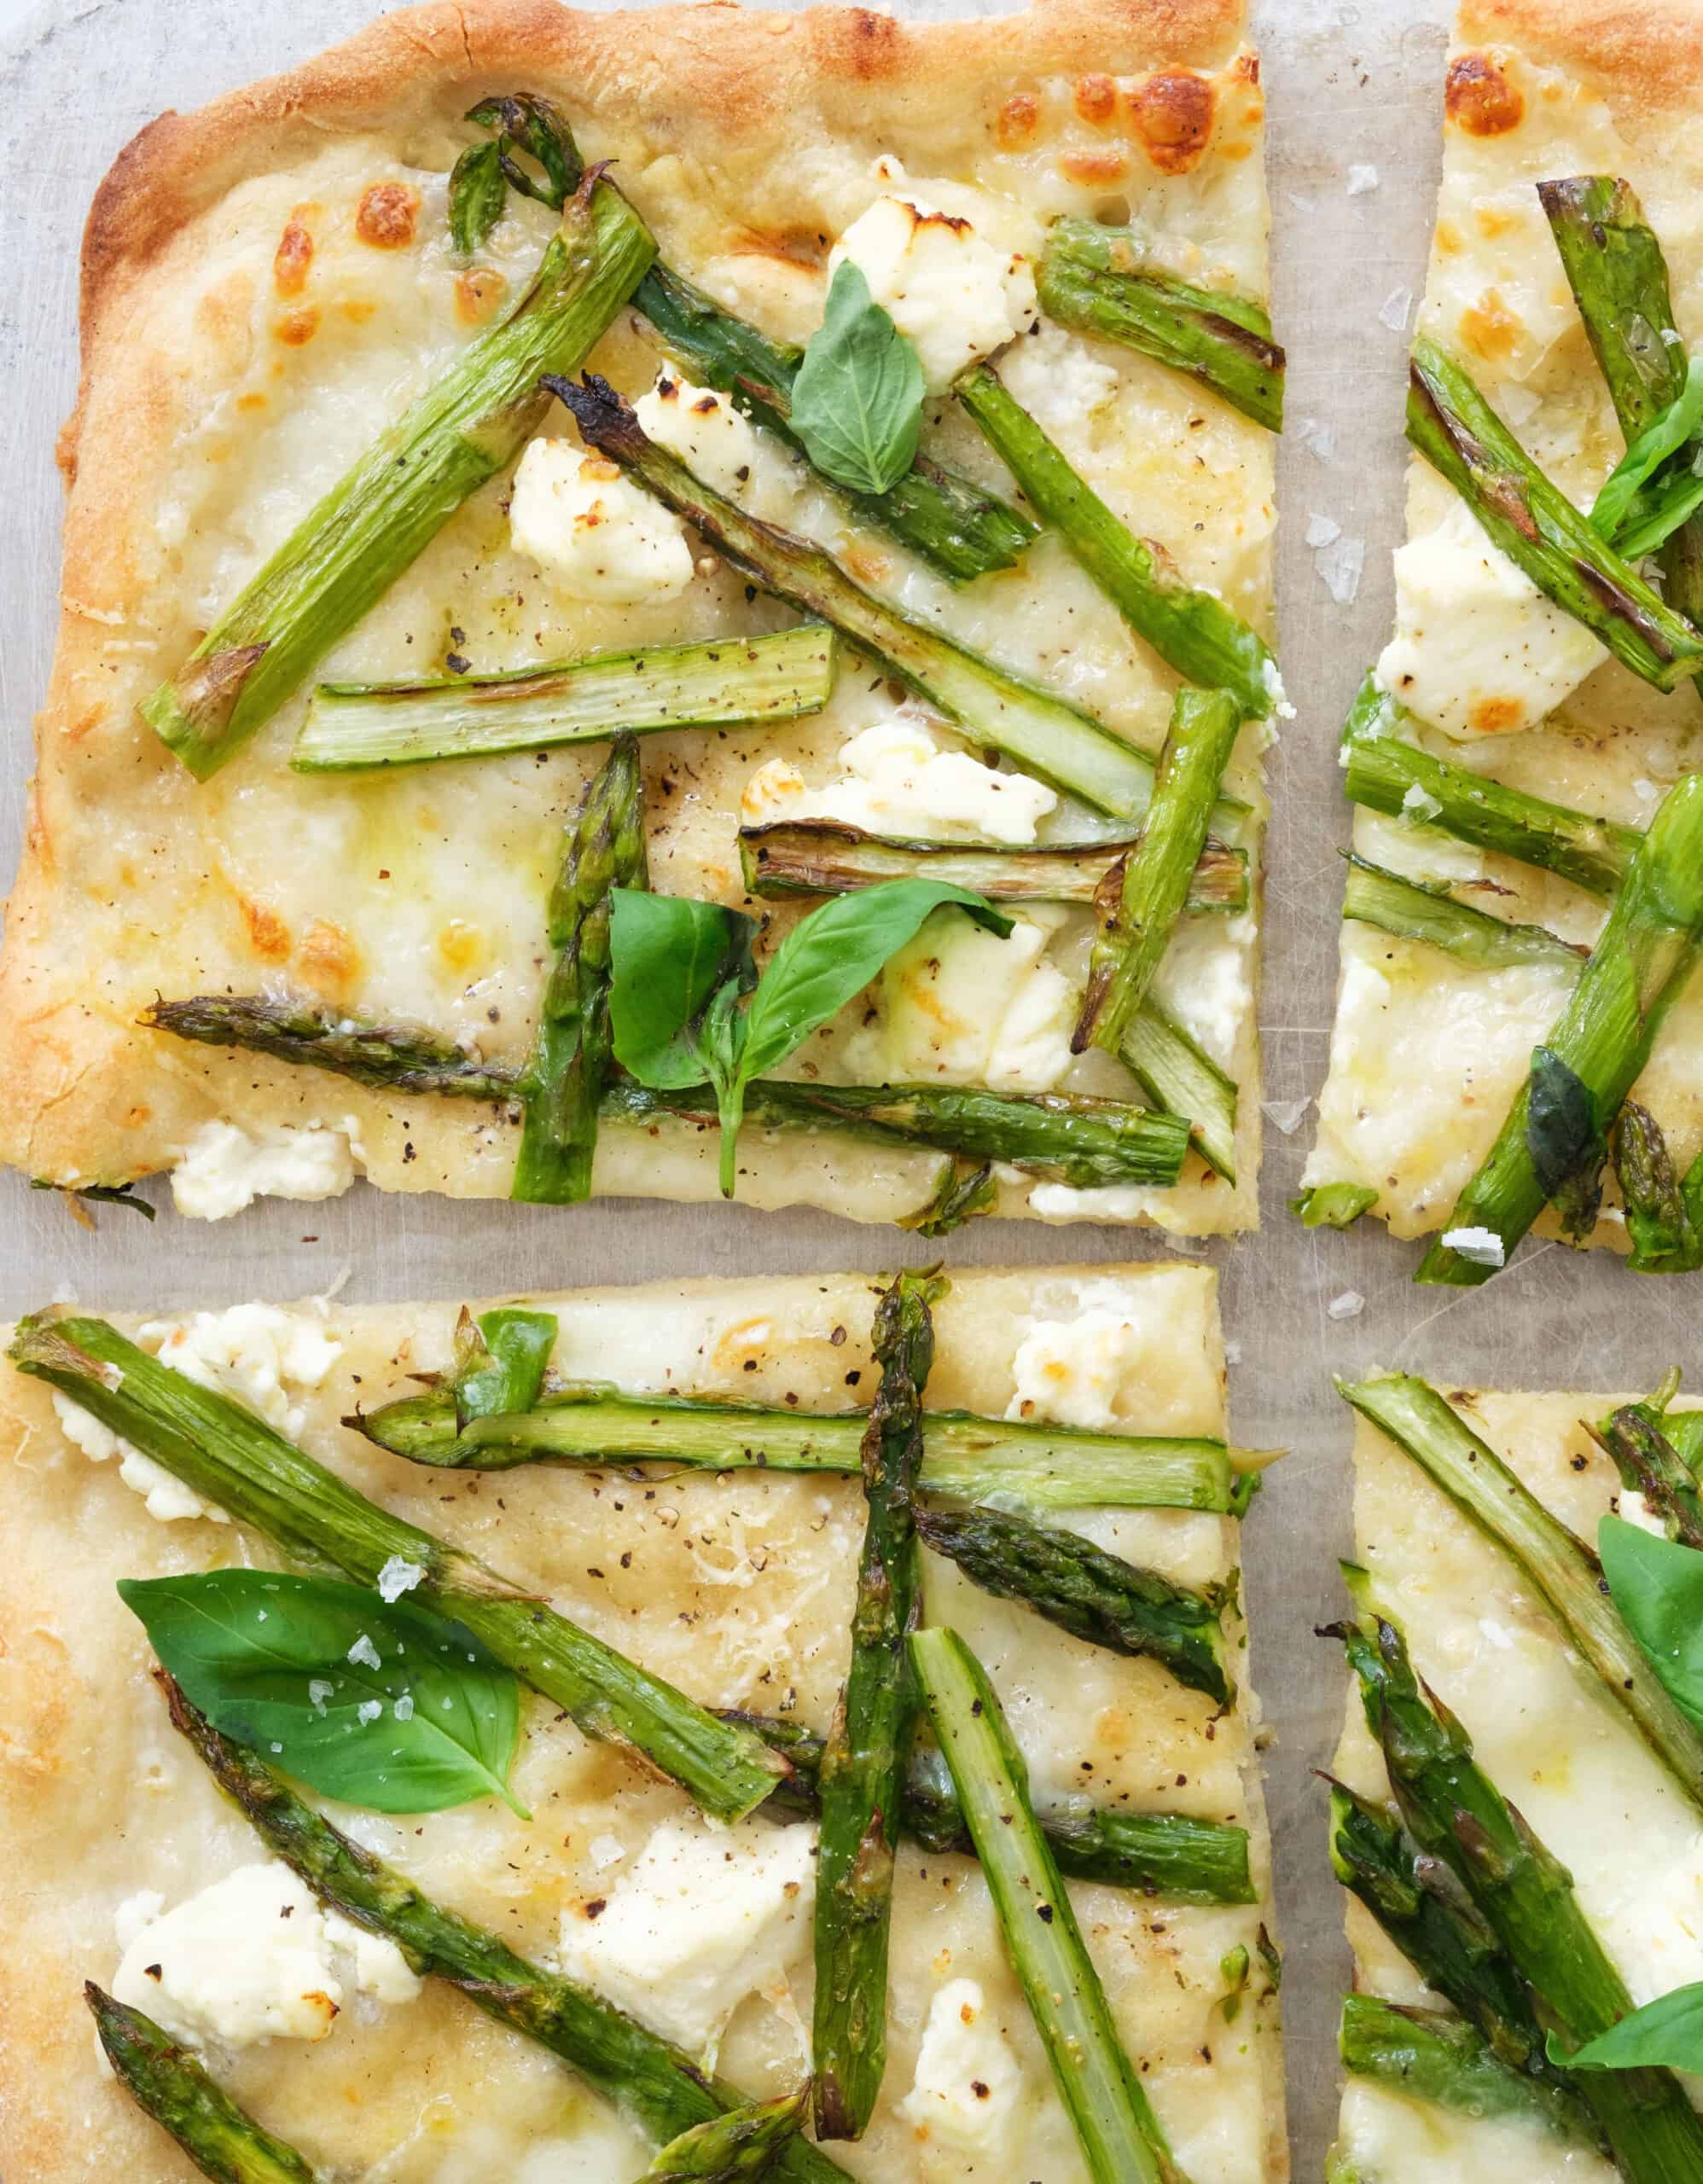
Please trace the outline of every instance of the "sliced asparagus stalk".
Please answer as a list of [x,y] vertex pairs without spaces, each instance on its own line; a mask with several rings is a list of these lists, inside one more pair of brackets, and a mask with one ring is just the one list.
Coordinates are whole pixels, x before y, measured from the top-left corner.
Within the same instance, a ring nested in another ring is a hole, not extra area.
[[954,1232],[969,1220],[991,1214],[997,1208],[1000,1188],[991,1161],[974,1165],[949,1155],[943,1165],[939,1180],[931,1198],[915,1212],[900,1219],[898,1226],[931,1240]]
[[369,1086],[400,1093],[455,1096],[507,1104],[521,1099],[529,1087],[529,1077],[504,1064],[483,1061],[423,1026],[405,1023],[362,1022],[304,1000],[267,994],[212,995],[154,1002],[140,1012],[139,1024],[194,1043],[261,1053],[294,1066],[317,1067]]
[[172,2040],[154,2020],[88,1982],[83,1994],[94,2018],[102,2048],[119,2081],[140,2108],[174,2140],[189,2161],[217,2184],[323,2184],[320,2177],[298,2151],[270,2133],[219,2088],[198,2059]]
[[1037,277],[1040,301],[1048,316],[1076,331],[1117,341],[1205,382],[1244,414],[1276,433],[1282,430],[1285,359],[1264,307],[1244,297],[1198,289],[1144,264],[1138,240],[1130,230],[1066,218],[1052,226]]
[[[1187,1118],[1081,1095],[1006,1095],[974,1088],[910,1086],[857,1087],[760,1079],[747,1088],[746,1118],[759,1128],[838,1131],[852,1139],[891,1147],[925,1147],[1013,1165],[1036,1177],[1085,1188],[1127,1182],[1167,1187],[1177,1182],[1190,1144]],[[530,1074],[476,1062],[428,1032],[357,1023],[342,1014],[264,996],[211,996],[152,1005],[139,1021],[200,1043],[261,1051],[287,1063],[315,1067],[399,1091],[456,1094],[488,1100],[523,1100],[532,1084]],[[604,1086],[599,1122],[652,1129],[671,1118],[706,1130],[717,1127],[714,1093],[702,1086],[663,1092],[619,1081]]]
[[[1246,1830],[1169,1812],[1154,1814],[1073,1807],[1038,1816],[1040,1825],[1061,1872],[1073,1879],[1097,1882],[1184,1903],[1243,1904],[1258,1900],[1250,1876]],[[933,1855],[977,1855],[944,1763],[933,1746],[917,1745],[901,1793],[897,1818],[900,1834]],[[791,1762],[794,1774],[772,1795],[766,1810],[815,1818],[820,1809],[817,1789],[825,1740],[791,1721],[744,1713],[726,1716],[746,1722]]]
[[[299,1798],[285,1780],[257,1754],[219,1734],[168,1681],[171,1719],[221,1788],[248,1820],[270,1850],[290,1867],[325,1907],[398,1945],[416,1973],[445,1980],[491,2018],[550,2051],[653,2140],[664,2144],[745,2104],[746,2097],[592,1991],[520,1955],[498,1936],[432,1900],[404,1875],[346,1837]],[[793,2184],[828,2184],[846,2172],[807,2141],[788,2140],[774,2172]]]
[[1433,1387],[1412,1375],[1398,1375],[1357,1384],[1338,1381],[1339,1393],[1421,1467],[1444,1494],[1512,1561],[1547,1605],[1582,1659],[1597,1672],[1604,1693],[1626,1713],[1683,1792],[1703,1810],[1703,1733],[1677,1708],[1659,1681],[1607,1594],[1595,1552],[1547,1511],[1522,1482]]
[[[805,455],[790,425],[792,388],[804,351],[790,345],[777,344],[722,308],[666,264],[659,263],[648,273],[633,298],[666,349],[690,372],[695,381],[728,394],[746,415]],[[911,470],[883,495],[863,494],[812,473],[857,517],[884,530],[958,584],[1014,565],[1037,531],[1030,520],[979,484],[919,456]]]
[[915,1493],[924,1452],[921,1397],[934,1355],[931,1307],[946,1287],[937,1276],[904,1273],[882,1296],[875,1318],[872,1351],[881,1375],[863,1443],[863,1476],[868,1512],[852,1622],[852,1655],[819,1768],[820,1842],[815,1914],[814,2113],[819,2138],[858,2139],[868,2126],[884,2077],[891,1897],[900,1805],[919,1702],[907,1646],[921,1612],[921,1560],[915,1542]]
[[[1568,1225],[1576,1233],[1588,1230],[1595,1214],[1594,1183],[1607,1152],[1604,1136],[1647,1062],[1661,1023],[1693,973],[1703,940],[1703,774],[1683,776],[1659,805],[1562,1016],[1534,1059],[1534,1067],[1488,1156],[1457,1199],[1444,1232],[1483,1229],[1499,1240],[1504,1264],[1551,1197],[1585,1187],[1586,1202],[1570,1213]],[[1433,1243],[1415,1278],[1424,1282],[1478,1287],[1495,1270],[1439,1241]],[[1534,1119],[1534,1099],[1548,1101],[1544,1070],[1568,1096],[1557,1120]]]
[[749,578],[808,615],[831,624],[949,719],[973,742],[1005,752],[1026,770],[1113,816],[1136,817],[1146,809],[1154,761],[1083,711],[956,642],[933,624],[916,619],[857,584],[829,555],[812,542],[753,518],[695,476],[677,457],[647,438],[632,410],[607,381],[590,375],[583,385],[549,374],[544,381],[572,412],[585,440],[699,531],[705,539]]
[[1131,626],[1186,682],[1229,693],[1243,719],[1262,719],[1273,713],[1280,688],[1276,662],[1262,639],[1216,595],[1186,585],[1162,545],[1137,537],[1091,489],[989,365],[977,366],[957,380],[953,390],[1015,478],[1025,496]]
[[[1659,241],[1645,221],[1637,195],[1627,182],[1610,176],[1590,175],[1540,182],[1537,188],[1584,324],[1629,446],[1678,398],[1685,381],[1686,355],[1673,313],[1668,271]],[[1665,599],[1694,624],[1703,617],[1703,517],[1692,516],[1661,545]]]
[[806,623],[770,636],[727,637],[540,665],[498,673],[403,682],[320,683],[312,696],[289,763],[299,771],[324,771],[404,765],[601,741],[618,732],[641,734],[784,719],[818,712],[832,693],[839,639],[820,624]]
[[558,1204],[584,1201],[590,1194],[600,1101],[613,1057],[611,1024],[611,890],[648,886],[642,781],[636,741],[625,734],[614,738],[607,760],[588,785],[573,824],[567,829],[563,862],[549,892],[546,935],[556,957],[542,996],[510,1197],[522,1202]]
[[1151,996],[1136,1013],[1124,1034],[1118,1054],[1160,1111],[1187,1119],[1193,1127],[1193,1146],[1208,1166],[1233,1185],[1235,1181],[1235,1146],[1239,1091],[1237,1084]]
[[1431,755],[1404,738],[1404,729],[1417,727],[1414,716],[1369,677],[1357,694],[1341,732],[1345,791],[1351,801],[1393,817],[1413,816],[1413,798],[1429,824],[1476,846],[1556,874],[1595,895],[1609,897],[1621,886],[1641,839],[1638,832],[1535,797]]
[[[929,1147],[973,1160],[1003,1162],[1035,1177],[1085,1189],[1129,1182],[1166,1188],[1177,1182],[1190,1141],[1187,1118],[1081,1095],[1003,1095],[976,1088],[905,1085],[859,1087],[759,1078],[747,1089],[747,1128],[838,1130],[852,1138],[892,1146]],[[709,1128],[716,1122],[715,1094],[705,1087],[665,1092],[622,1083],[606,1093],[602,1118],[647,1124],[670,1115]]]
[[1661,1430],[1640,1407],[1629,1405],[1617,1409],[1601,1428],[1588,1427],[1593,1438],[1610,1455],[1626,1490],[1638,1492],[1662,1522],[1669,1538],[1692,1548],[1703,1548],[1703,1497],[1692,1472]]
[[[1142,839],[1072,849],[1009,850],[984,844],[971,847],[889,839],[828,822],[792,822],[741,831],[741,844],[747,886],[756,894],[776,897],[845,892],[892,879],[923,876],[952,880],[997,898],[1092,901],[1119,861]],[[1151,997],[1144,1000],[1126,1028],[1118,1053],[1157,1107],[1193,1124],[1196,1149],[1212,1168],[1234,1183],[1238,1086]],[[1245,909],[1249,901],[1246,852],[1208,840],[1191,874],[1184,912]]]
[[748,2184],[774,2174],[782,2149],[799,2132],[809,2099],[808,2084],[798,2093],[739,2108],[689,2129],[660,2150],[640,2184]]
[[587,1735],[628,1745],[677,1780],[714,1817],[731,1822],[766,1798],[785,1766],[759,1739],[719,1722],[701,1707],[470,1555],[378,1507],[231,1398],[201,1386],[149,1356],[98,1318],[26,1319],[16,1330],[8,1354],[22,1372],[46,1380],[209,1501],[264,1533],[287,1554],[317,1565],[332,1564],[357,1583],[372,1584],[393,1559],[421,1571],[417,1595],[465,1625],[520,1678],[566,1710]]
[[[840,894],[899,879],[926,878],[962,886],[993,900],[1091,903],[1110,869],[1139,845],[1140,838],[1024,848],[988,842],[962,844],[877,835],[835,821],[802,819],[741,828],[739,837],[743,879],[749,892],[770,899]],[[1184,909],[1189,915],[1239,913],[1250,906],[1247,851],[1208,839],[1191,874]]]
[[1455,898],[1446,885],[1411,880],[1351,853],[1342,914],[1345,920],[1365,924],[1400,938],[1426,943],[1479,968],[1494,969],[1529,965],[1551,965],[1578,973],[1590,951],[1566,942],[1545,927],[1504,921]]
[[[1365,1572],[1349,1572],[1359,1620],[1338,1627],[1361,1687],[1369,1727],[1380,1745],[1407,1827],[1421,1850],[1446,1862],[1465,1884],[1540,2007],[1563,2053],[1603,2033],[1631,2008],[1630,1996],[1578,1904],[1569,1876],[1476,1763],[1467,1733],[1438,1699],[1427,1699],[1415,1677],[1400,1631],[1368,1605]],[[1664,2070],[1584,2071],[1578,2082],[1628,2184],[1675,2184],[1703,2177],[1703,2125],[1676,2079]]]
[[1479,2033],[1451,2013],[1399,2006],[1369,1995],[1351,1995],[1344,1999],[1339,2036],[1339,2054],[1347,2071],[1401,2094],[1477,2119],[1495,2119],[1532,2125],[1578,2146],[1600,2145],[1600,2136],[1574,2097],[1546,2080],[1532,2077],[1501,2061]]
[[930,1627],[912,1635],[911,1653],[931,1719],[979,1856],[1011,1958],[1094,2184],[1183,2184],[1161,2129],[1119,2037],[1062,1879],[1029,1800],[1026,1768],[990,1682],[964,1641],[952,1630]]
[[1459,491],[1488,535],[1555,603],[1583,624],[1627,667],[1659,688],[1668,689],[1703,665],[1703,638],[1599,535],[1590,522],[1533,463],[1457,360],[1422,334],[1415,339],[1411,360],[1406,431],[1411,444]]
[[386,432],[304,518],[172,677],[142,706],[142,717],[197,778],[207,778],[276,711],[320,658],[366,613],[474,491],[503,469],[536,428],[548,404],[538,389],[541,374],[577,369],[640,280],[655,252],[653,238],[625,199],[592,172],[567,206],[532,283],[506,320],[473,344],[427,394]]
[[1376,1205],[1378,1193],[1370,1187],[1340,1182],[1311,1187],[1289,1203],[1289,1209],[1307,1228],[1328,1228],[1346,1229]]
[[1202,1692],[1226,1708],[1234,1702],[1234,1689],[1225,1666],[1222,1589],[1195,1592],[1100,1548],[1078,1535],[992,1510],[924,1511],[916,1513],[916,1531],[928,1549],[952,1561],[977,1587],[997,1596],[1021,1601],[1047,1620],[1091,1645],[1128,1656],[1154,1658],[1183,1687]]
[[[613,1386],[587,1384],[549,1393],[524,1414],[473,1420],[458,1432],[454,1394],[440,1388],[345,1420],[379,1444],[418,1464],[495,1471],[540,1461],[601,1465],[656,1462],[713,1472],[746,1468],[859,1474],[868,1411],[815,1414],[787,1407],[625,1394]],[[925,1411],[921,1490],[939,1498],[1037,1509],[1088,1507],[1171,1507],[1229,1512],[1238,1500],[1231,1454],[1219,1439],[1123,1436],[947,1411]]]
[[1692,1272],[1703,1265],[1703,1155],[1694,1161],[1683,1179],[1677,1177],[1662,1130],[1648,1111],[1629,1098],[1623,1105],[1610,1136],[1611,1153],[1624,1203],[1631,1250],[1627,1266],[1636,1273]]
[[1071,1045],[1078,1054],[1092,1043],[1116,1054],[1155,977],[1175,930],[1241,724],[1234,697],[1222,690],[1201,691],[1185,685],[1177,692],[1169,732],[1158,763],[1146,822],[1137,847],[1120,863],[1114,894],[1110,874],[1102,889],[1100,930],[1092,952],[1086,994]]
[[1561,2093],[1571,2082],[1547,2060],[1543,2031],[1530,1995],[1489,1923],[1450,1864],[1422,1852],[1395,1813],[1333,1781],[1330,1797],[1330,1856],[1336,1878],[1365,1908],[1428,1987],[1449,2001],[1502,2066]]

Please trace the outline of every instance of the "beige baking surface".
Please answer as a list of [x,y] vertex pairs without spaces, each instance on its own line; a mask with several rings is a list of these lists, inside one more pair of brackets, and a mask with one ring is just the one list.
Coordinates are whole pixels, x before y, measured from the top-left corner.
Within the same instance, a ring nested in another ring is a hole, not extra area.
[[[1421,284],[1437,177],[1444,0],[1258,0],[1253,24],[1265,59],[1274,217],[1275,318],[1289,350],[1289,430],[1280,464],[1280,609],[1285,677],[1299,712],[1273,757],[1264,1029],[1268,1101],[1299,1101],[1322,1082],[1336,967],[1337,850],[1349,834],[1334,758],[1340,717],[1390,625],[1389,553],[1400,537],[1404,334],[1378,321],[1386,299]],[[1332,1556],[1349,1544],[1349,1415],[1328,1390],[1329,1373],[1405,1365],[1467,1385],[1649,1385],[1688,1350],[1683,1337],[1696,1285],[1629,1283],[1616,1265],[1537,1251],[1484,1292],[1437,1298],[1407,1282],[1418,1253],[1381,1235],[1307,1235],[1284,1216],[1311,1127],[1267,1132],[1262,1234],[1207,1253],[1224,1271],[1224,1325],[1241,1351],[1231,1383],[1238,1438],[1294,1447],[1256,1511],[1247,1546],[1263,1699],[1278,1732],[1269,1776],[1287,1968],[1285,2009],[1296,2177],[1316,2178],[1334,2119],[1334,2013],[1348,1963],[1311,1768],[1328,1758],[1340,1725],[1338,1687],[1310,1629],[1339,1606]],[[163,104],[187,106],[294,61],[358,26],[373,10],[362,0],[55,0],[0,69],[11,262],[0,295],[0,448],[9,499],[0,544],[9,613],[0,653],[0,859],[19,839],[32,710],[45,686],[54,619],[59,496],[51,442],[73,398],[76,237],[90,193],[119,145]],[[363,1188],[324,1206],[264,1205],[217,1228],[108,1212],[93,1236],[11,1176],[0,1179],[0,1317],[31,1307],[64,1286],[114,1310],[301,1294],[348,1274],[350,1298],[453,1298],[500,1289],[729,1272],[879,1266],[925,1255],[913,1240],[814,1216],[605,1203],[570,1213],[381,1196]],[[983,1223],[946,1240],[949,1261],[1008,1264],[1160,1254],[1127,1232]],[[1333,599],[1305,537],[1315,512],[1365,544],[1365,576],[1351,604]],[[1377,187],[1347,195],[1351,166],[1375,166]],[[1363,1310],[1334,1321],[1326,1308],[1356,1292]]]

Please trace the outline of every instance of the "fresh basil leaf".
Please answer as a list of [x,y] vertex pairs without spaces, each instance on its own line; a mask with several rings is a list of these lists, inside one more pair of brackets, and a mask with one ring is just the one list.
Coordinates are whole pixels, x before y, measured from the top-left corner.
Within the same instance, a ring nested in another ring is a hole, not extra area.
[[531,1409],[538,1399],[559,1330],[556,1316],[515,1307],[501,1307],[484,1314],[476,1323],[480,1339],[477,1352],[456,1375],[455,1391],[458,1429],[476,1417],[512,1414]]
[[1526,1141],[1538,1181],[1547,1197],[1556,1203],[1566,1232],[1576,1236],[1586,1233],[1594,1222],[1601,1197],[1601,1173],[1608,1153],[1592,1092],[1562,1057],[1545,1045],[1532,1052]]
[[1605,1517],[1598,1526],[1598,1552],[1613,1604],[1661,1683],[1688,1717],[1703,1728],[1703,1553],[1652,1534],[1617,1517]]
[[382,1813],[427,1813],[495,1793],[522,1812],[506,1784],[519,1736],[517,1682],[458,1623],[346,1582],[239,1568],[202,1574],[119,1583],[119,1595],[140,1619],[162,1664],[216,1728],[324,1795]]
[[470,255],[483,244],[503,214],[508,189],[497,144],[489,142],[468,148],[456,160],[449,183],[449,223],[453,247],[462,256]]
[[767,1074],[857,996],[899,950],[910,942],[935,909],[959,905],[978,923],[1003,938],[1011,932],[1013,921],[979,895],[950,884],[906,879],[831,898],[794,926],[768,964],[750,1008],[742,1069],[747,1078]]
[[1682,392],[1634,441],[1598,492],[1589,515],[1593,527],[1606,539],[1620,545],[1618,532],[1625,521],[1636,497],[1667,461],[1695,438],[1703,424],[1703,357],[1690,360]]
[[921,367],[913,344],[900,333],[888,312],[873,301],[862,270],[848,258],[837,267],[828,293],[823,322],[807,346],[793,386],[790,421],[814,466],[830,479],[861,492],[878,494],[889,491],[910,468],[917,452],[925,388]]
[[1665,477],[1636,497],[1627,519],[1612,543],[1625,560],[1635,561],[1654,552],[1703,504],[1703,478],[1686,468]]
[[745,990],[754,975],[751,956],[753,921],[721,905],[635,890],[612,890],[610,1010],[613,1048],[617,1060],[638,1082],[657,1089],[677,1089],[705,1082],[709,1073],[691,1032],[718,989],[730,982]]
[[1703,2071],[1703,1982],[1679,1987],[1632,2012],[1605,2032],[1573,2052],[1568,2053],[1550,2035],[1545,2043],[1551,2060],[1572,2069],[1605,2070],[1660,2067],[1688,2072]]

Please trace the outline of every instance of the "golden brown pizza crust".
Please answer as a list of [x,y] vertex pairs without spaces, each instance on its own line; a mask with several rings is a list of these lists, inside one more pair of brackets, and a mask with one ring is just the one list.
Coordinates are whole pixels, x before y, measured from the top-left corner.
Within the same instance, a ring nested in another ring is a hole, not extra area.
[[[259,193],[346,141],[347,158],[441,176],[467,133],[460,118],[476,96],[526,81],[565,105],[592,157],[614,152],[628,177],[667,176],[673,204],[751,202],[752,231],[717,245],[784,272],[792,247],[786,208],[800,196],[776,177],[840,132],[864,156],[889,145],[924,171],[967,175],[1043,127],[1042,148],[1078,192],[1186,175],[1206,155],[1258,173],[1258,62],[1237,51],[1241,0],[1043,0],[1026,15],[917,26],[854,9],[776,16],[726,4],[593,15],[527,0],[402,10],[303,67],[143,130],[119,156],[95,200],[84,243],[80,398],[60,443],[67,488],[59,643],[38,738],[28,838],[0,952],[0,1159],[60,1182],[130,1180],[171,1165],[201,1123],[227,1115],[262,1133],[296,1120],[353,1118],[369,1176],[383,1187],[503,1195],[514,1142],[509,1124],[437,1101],[398,1102],[263,1060],[189,1048],[136,1027],[135,1011],[183,967],[162,966],[156,935],[184,938],[197,989],[250,990],[276,979],[328,1002],[361,1006],[360,950],[337,925],[281,924],[253,880],[229,866],[205,797],[134,712],[137,700],[191,647],[219,595],[181,578],[182,543],[162,536],[158,508],[178,449],[245,381],[281,388],[269,417],[288,417],[291,317],[303,276],[280,216],[260,272],[253,249]],[[1234,1193],[1190,1167],[1173,1217],[1201,1233],[1252,1223],[1258,1151],[1257,1054],[1250,1029],[1234,1070],[1243,1084],[1242,1188]],[[887,1218],[926,1199],[933,1163],[911,1159],[901,1183],[857,1150],[848,1161],[864,1218]],[[696,1141],[682,1150],[667,1194],[708,1195],[710,1167]],[[612,1150],[600,1191],[642,1188],[646,1153]],[[799,1194],[793,1160],[749,1186],[751,1202],[787,1203]],[[1268,497],[1267,451],[1235,455]],[[671,883],[654,845],[659,884],[709,892],[700,868]],[[579,755],[562,753],[550,780],[573,779]],[[1268,617],[1269,570],[1247,611]],[[1253,247],[1263,264],[1263,196]],[[120,839],[136,812],[135,857]],[[182,337],[160,330],[175,310]]]
[[1531,61],[1567,68],[1590,79],[1612,102],[1624,98],[1636,108],[1694,106],[1703,91],[1703,14],[1688,0],[1462,0],[1455,27],[1457,44],[1507,45]]

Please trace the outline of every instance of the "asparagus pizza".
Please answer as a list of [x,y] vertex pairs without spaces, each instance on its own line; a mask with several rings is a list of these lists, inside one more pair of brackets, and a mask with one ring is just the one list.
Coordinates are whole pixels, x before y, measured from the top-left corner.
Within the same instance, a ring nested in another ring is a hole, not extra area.
[[1442,195],[1410,369],[1409,537],[1396,555],[1397,628],[1351,707],[1340,753],[1356,820],[1341,935],[1341,988],[1304,1214],[1340,1225],[1370,1210],[1403,1238],[1437,1234],[1417,1278],[1463,1287],[1488,1281],[1531,1228],[1627,1252],[1639,1271],[1672,1272],[1703,1265],[1703,1128],[1694,973],[1703,927],[1698,676],[1703,666],[1703,320],[1698,317],[1696,10],[1679,0],[1634,11],[1590,0],[1464,0],[1447,72]]
[[0,2037],[0,2160],[9,2175],[319,2179],[755,2177],[1241,2184],[1287,2175],[1268,1857],[1237,1578],[1238,1531],[1258,1460],[1229,1446],[1214,1276],[1194,1267],[709,1282],[574,1294],[481,1309],[244,1306],[141,1325],[57,1310],[13,1329],[0,1387],[11,1542],[0,1599],[9,1693],[1,1908],[19,1978]]
[[382,1187],[561,1203],[598,1192],[806,1203],[940,1228],[987,1211],[1222,1231],[1253,1224],[1259,1115],[1254,1004],[1263,747],[1284,701],[1269,644],[1272,457],[1283,369],[1266,317],[1261,87],[1235,0],[1055,0],[997,21],[910,26],[858,11],[576,13],[528,0],[401,11],[296,72],[144,131],[102,186],[84,247],[83,390],[67,433],[64,611],[26,861],[0,961],[0,1152],[45,1184],[109,1190],[168,1170],[179,1210],[218,1218],[264,1194],[324,1198],[363,1172]]
[[1357,1972],[1340,2026],[1346,2081],[1332,2184],[1425,2184],[1425,2180],[1520,2179],[1520,2184],[1674,2184],[1703,2176],[1703,2124],[1693,2105],[1703,2019],[1703,1693],[1696,1636],[1703,1586],[1703,1409],[1677,1401],[1677,1374],[1650,1398],[1443,1391],[1406,1374],[1342,1387],[1360,1420],[1355,1450],[1357,1562],[1346,1569],[1351,1612],[1337,1628],[1354,1676],[1348,1722],[1330,1785],[1329,1856],[1345,1891]]

